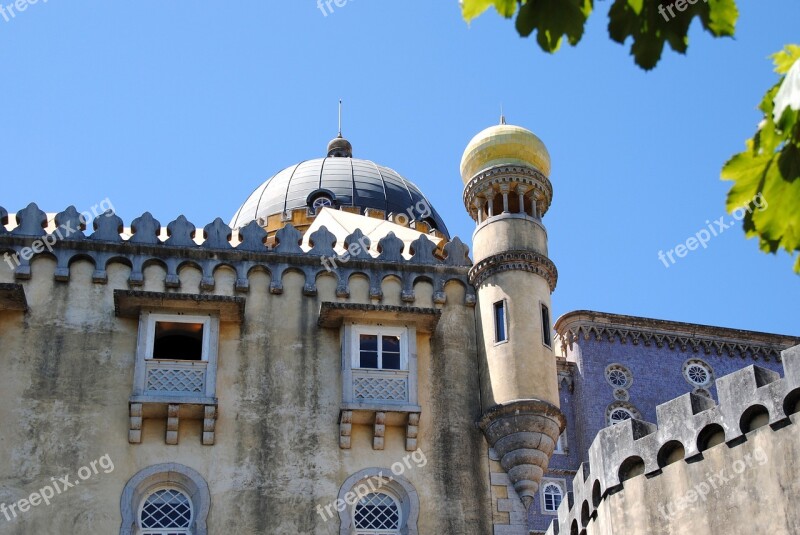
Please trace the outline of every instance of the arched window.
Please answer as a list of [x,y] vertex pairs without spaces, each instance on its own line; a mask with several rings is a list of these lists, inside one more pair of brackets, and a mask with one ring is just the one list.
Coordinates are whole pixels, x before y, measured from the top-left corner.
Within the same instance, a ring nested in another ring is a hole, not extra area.
[[368,535],[399,534],[401,523],[401,509],[396,499],[386,493],[371,493],[360,499],[354,510],[354,523],[357,535]]
[[633,418],[631,412],[626,409],[622,408],[617,408],[610,412],[609,419],[609,423],[613,425],[629,419]]
[[[338,513],[340,521],[339,535],[419,535],[417,524],[420,510],[418,494],[409,481],[388,469],[378,468],[367,468],[349,477],[342,485],[339,492],[339,501],[345,503],[348,507],[341,508]],[[332,513],[324,512],[334,516],[336,509]]]
[[150,493],[144,501],[139,511],[139,521],[142,531],[142,535],[188,535],[192,526],[193,514],[193,506],[189,497],[182,491],[176,488],[163,488]]
[[629,402],[617,401],[609,405],[606,410],[606,419],[608,425],[613,425],[632,419],[641,419],[642,417],[640,412]]
[[210,495],[208,486],[201,474],[186,466],[176,463],[169,463],[151,466],[142,470],[130,479],[123,490],[121,504],[122,522],[119,535],[208,535],[206,522],[210,507]]
[[548,482],[543,485],[542,490],[542,507],[544,512],[556,512],[563,498],[564,492],[560,485],[552,482]]

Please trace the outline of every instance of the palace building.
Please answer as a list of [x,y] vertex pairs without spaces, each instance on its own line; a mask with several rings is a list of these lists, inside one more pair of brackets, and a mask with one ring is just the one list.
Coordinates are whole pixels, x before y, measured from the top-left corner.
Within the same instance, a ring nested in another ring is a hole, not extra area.
[[[548,150],[535,133],[502,121],[473,137],[461,160],[464,208],[476,224],[471,240],[454,238],[420,187],[388,167],[361,158],[341,135],[330,142],[325,157],[305,161],[276,173],[249,196],[228,223],[219,218],[199,228],[182,216],[164,225],[147,212],[128,222],[109,209],[88,221],[74,206],[50,215],[33,203],[13,214],[0,207],[0,391],[0,533],[241,534],[432,535],[562,533],[641,533],[687,526],[695,504],[678,507],[675,496],[704,481],[704,473],[736,461],[737,452],[749,451],[752,464],[780,471],[800,450],[792,442],[795,405],[800,399],[800,338],[589,311],[573,311],[552,322],[551,295],[557,285],[557,268],[549,258],[546,215],[553,199]],[[761,475],[770,482],[773,533],[794,521],[790,499],[798,484]],[[734,531],[708,519],[735,502],[708,492],[699,518]],[[759,517],[757,500],[738,514]]]

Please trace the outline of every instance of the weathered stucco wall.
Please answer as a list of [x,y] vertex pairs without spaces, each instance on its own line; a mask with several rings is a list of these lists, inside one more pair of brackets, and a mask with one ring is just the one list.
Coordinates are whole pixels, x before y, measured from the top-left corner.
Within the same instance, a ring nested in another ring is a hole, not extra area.
[[690,533],[729,534],[749,532],[788,535],[797,533],[800,528],[800,510],[797,506],[797,499],[800,494],[800,481],[797,476],[800,459],[800,430],[796,424],[774,431],[767,426],[749,433],[746,442],[732,448],[723,443],[704,452],[702,461],[692,463],[678,462],[665,467],[659,476],[649,479],[642,475],[626,481],[624,490],[609,497],[601,506],[596,521],[590,522],[587,533],[601,535],[628,535],[639,534],[668,535]]
[[[336,297],[337,281],[331,275],[318,278],[316,296],[303,296],[305,277],[300,273],[285,273],[282,295],[270,293],[270,274],[255,269],[249,276],[245,313],[243,323],[221,323],[217,383],[219,409],[215,446],[201,446],[202,420],[180,420],[179,445],[165,445],[165,419],[146,420],[141,444],[128,444],[128,402],[132,387],[138,321],[115,316],[113,291],[128,288],[129,266],[113,263],[108,268],[108,283],[92,282],[93,263],[79,260],[71,265],[69,283],[54,281],[55,261],[41,256],[33,262],[31,280],[17,282],[7,266],[0,262],[0,282],[23,283],[30,311],[0,311],[0,443],[0,503],[15,503],[65,474],[74,482],[78,469],[107,454],[114,463],[113,471],[99,473],[9,522],[0,514],[0,533],[117,533],[120,528],[120,498],[126,482],[141,469],[160,463],[178,462],[199,472],[208,483],[211,495],[208,533],[339,534],[339,517],[324,522],[315,508],[335,501],[346,478],[367,467],[389,467],[407,457],[404,427],[386,427],[385,451],[372,450],[372,426],[354,426],[351,450],[340,449],[338,420],[341,398],[341,349],[338,330],[316,326],[321,301],[370,302],[368,280],[358,275],[351,280],[351,298]],[[422,408],[418,445],[428,464],[407,469],[402,476],[414,485],[420,500],[419,533],[491,533],[491,504],[486,444],[474,423],[480,412],[474,309],[465,304],[466,288],[455,282],[446,284],[447,304],[434,306],[432,284],[419,281],[414,287],[417,306],[443,309],[435,334],[418,334],[419,403]],[[155,264],[144,269],[143,290],[164,291],[165,270]],[[181,286],[178,292],[200,293],[201,271],[187,266],[179,271]],[[224,268],[216,270],[213,294],[234,295],[235,274]],[[389,278],[383,284],[383,304],[402,304],[400,283]]]

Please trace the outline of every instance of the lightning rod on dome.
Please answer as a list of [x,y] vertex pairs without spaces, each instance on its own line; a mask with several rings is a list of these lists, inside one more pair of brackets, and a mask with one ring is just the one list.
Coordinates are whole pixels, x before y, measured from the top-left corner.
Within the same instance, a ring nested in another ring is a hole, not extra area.
[[339,99],[338,121],[338,137],[342,138],[342,99]]

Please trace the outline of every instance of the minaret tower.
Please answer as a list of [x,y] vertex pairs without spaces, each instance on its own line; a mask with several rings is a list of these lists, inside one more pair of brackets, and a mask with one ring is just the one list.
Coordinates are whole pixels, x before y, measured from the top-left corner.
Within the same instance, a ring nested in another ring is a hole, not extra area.
[[541,220],[551,204],[550,157],[543,142],[527,129],[506,124],[503,117],[501,123],[477,134],[465,149],[461,164],[461,174],[465,185],[463,195],[465,207],[477,225],[473,235],[474,265],[469,275],[477,293],[476,313],[481,382],[482,415],[478,423],[490,446],[494,448],[525,506],[530,506],[565,422],[559,406],[556,364],[551,333],[550,296],[556,285],[557,269],[547,255],[547,232]]

